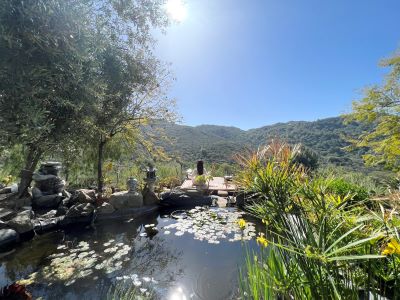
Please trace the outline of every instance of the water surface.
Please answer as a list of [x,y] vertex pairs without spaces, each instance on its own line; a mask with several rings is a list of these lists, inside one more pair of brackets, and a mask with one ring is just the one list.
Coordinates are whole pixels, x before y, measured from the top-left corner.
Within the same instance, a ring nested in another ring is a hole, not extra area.
[[[139,294],[157,299],[236,299],[238,295],[238,270],[244,262],[246,248],[256,248],[255,235],[261,228],[260,224],[252,225],[253,220],[245,215],[241,216],[236,209],[216,209],[206,210],[199,208],[188,212],[187,218],[172,219],[170,211],[156,212],[140,218],[132,219],[102,221],[93,228],[85,228],[54,232],[39,236],[18,246],[15,251],[1,258],[0,282],[2,286],[21,279],[30,284],[28,288],[35,298],[50,299],[105,299],[108,291],[117,285],[128,284],[135,286]],[[238,228],[237,219],[242,217],[248,221],[245,230]],[[173,216],[186,216],[178,212]]]

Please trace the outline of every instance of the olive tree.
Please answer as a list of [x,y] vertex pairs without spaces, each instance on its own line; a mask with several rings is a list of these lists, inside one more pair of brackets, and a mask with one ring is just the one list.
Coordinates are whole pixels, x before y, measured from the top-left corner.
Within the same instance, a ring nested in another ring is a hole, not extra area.
[[90,8],[85,1],[71,0],[67,1],[51,0],[39,0],[25,1],[3,0],[0,4],[0,129],[1,143],[9,147],[18,144],[24,146],[25,163],[20,186],[20,195],[24,194],[30,183],[32,173],[43,154],[61,144],[73,139],[87,113],[87,104],[96,92],[96,81],[92,74],[96,74],[96,61],[92,58],[97,48],[89,23],[91,14]]
[[104,144],[115,135],[150,118],[164,118],[168,116],[165,109],[169,102],[160,98],[160,63],[155,60],[152,54],[153,39],[151,34],[153,28],[163,28],[169,23],[163,8],[164,0],[139,0],[125,1],[103,0],[41,0],[23,1],[5,0],[0,2],[0,105],[0,142],[4,146],[22,145],[24,149],[25,163],[20,186],[21,196],[30,184],[32,172],[43,155],[71,143],[85,147],[92,136],[97,138],[99,151],[99,162],[102,158],[101,149]]
[[165,120],[170,121],[175,120],[175,101],[165,96],[165,91],[172,78],[166,67],[154,57],[153,50],[154,41],[151,34],[151,28],[163,28],[169,24],[163,7],[164,1],[139,0],[135,1],[114,2],[104,3],[97,15],[95,20],[100,36],[98,43],[103,45],[103,51],[97,56],[100,63],[100,73],[101,89],[91,113],[89,127],[92,145],[97,148],[97,172],[98,190],[102,192],[104,183],[103,168],[105,147],[109,144],[110,140],[118,136],[137,137],[145,132],[137,129],[153,121]]
[[175,116],[174,101],[165,96],[164,91],[165,86],[169,81],[169,73],[161,68],[161,64],[156,60],[151,57],[137,59],[135,53],[115,47],[105,51],[102,69],[102,79],[104,79],[104,89],[102,95],[100,96],[92,113],[91,125],[93,141],[98,150],[97,165],[98,191],[102,191],[104,181],[102,167],[103,169],[104,153],[105,147],[114,137],[119,136],[133,137],[137,138],[142,132],[139,128],[155,120],[174,120]]

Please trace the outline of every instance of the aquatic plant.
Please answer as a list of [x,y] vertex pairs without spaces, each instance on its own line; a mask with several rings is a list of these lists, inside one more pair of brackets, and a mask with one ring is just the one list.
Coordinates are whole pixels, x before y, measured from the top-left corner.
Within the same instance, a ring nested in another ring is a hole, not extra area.
[[187,218],[177,218],[177,222],[163,227],[164,234],[170,234],[170,229],[176,229],[175,236],[181,236],[186,233],[193,234],[194,239],[202,241],[204,240],[212,244],[218,244],[223,240],[227,240],[231,242],[238,241],[249,240],[256,236],[254,223],[246,222],[243,218],[244,212],[239,211],[232,209],[200,207],[198,207],[187,211]]
[[241,218],[241,220],[240,218],[237,222],[240,228],[240,229],[244,229],[246,226],[246,221],[245,220]]
[[268,244],[268,242],[263,233],[259,233],[261,234],[256,238],[257,244],[262,245],[264,247],[266,247]]
[[90,250],[90,246],[88,242],[82,241],[72,248],[65,245],[61,245],[57,247],[58,252],[53,254],[48,257],[50,260],[49,264],[45,266],[36,272],[32,273],[28,278],[18,281],[18,283],[28,285],[34,283],[45,283],[50,284],[59,281],[64,282],[65,285],[71,285],[77,280],[92,275],[96,271],[102,271],[107,274],[110,274],[121,269],[124,258],[129,253],[131,246],[121,243],[117,243],[112,239],[103,244],[104,248],[102,253],[97,253],[93,250]]

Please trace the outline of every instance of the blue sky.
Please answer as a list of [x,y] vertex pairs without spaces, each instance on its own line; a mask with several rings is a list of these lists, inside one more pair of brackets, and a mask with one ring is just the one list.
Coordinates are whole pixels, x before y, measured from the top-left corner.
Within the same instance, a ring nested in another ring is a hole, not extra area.
[[234,126],[244,129],[293,120],[314,120],[337,115],[350,110],[352,100],[359,98],[364,87],[381,82],[386,71],[378,65],[380,59],[390,56],[400,45],[400,0],[394,0],[190,0],[186,0],[187,16],[184,21],[168,28],[166,34],[158,37],[156,53],[159,58],[171,63],[171,70],[177,78],[168,94],[177,99],[179,112],[185,124],[191,125],[210,124]]

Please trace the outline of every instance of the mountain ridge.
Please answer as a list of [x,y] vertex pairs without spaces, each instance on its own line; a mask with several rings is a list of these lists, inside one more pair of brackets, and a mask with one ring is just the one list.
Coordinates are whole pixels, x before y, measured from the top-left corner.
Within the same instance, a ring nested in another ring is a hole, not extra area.
[[167,152],[176,154],[183,161],[193,161],[202,157],[212,162],[221,163],[234,161],[232,157],[235,153],[241,152],[245,148],[255,149],[261,145],[268,143],[271,139],[276,138],[286,141],[292,144],[296,144],[300,143],[316,152],[323,164],[331,164],[365,170],[361,155],[365,153],[366,149],[359,149],[352,152],[348,152],[342,149],[350,144],[343,138],[347,135],[361,134],[367,127],[357,123],[343,124],[341,117],[331,117],[314,121],[297,121],[281,122],[252,129],[244,130],[234,126],[229,126],[206,124],[193,126],[169,123],[162,125],[164,132],[171,139],[171,143],[163,145]]

